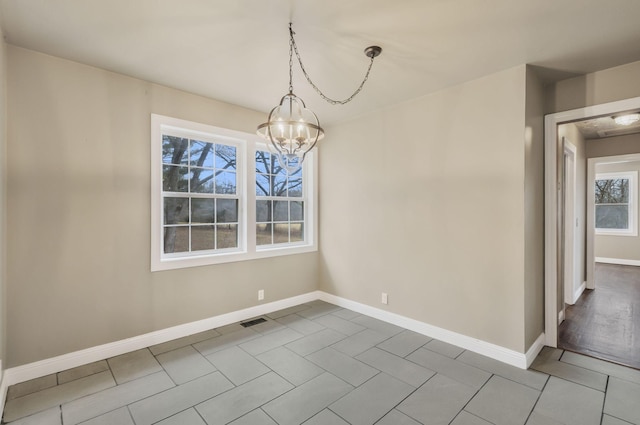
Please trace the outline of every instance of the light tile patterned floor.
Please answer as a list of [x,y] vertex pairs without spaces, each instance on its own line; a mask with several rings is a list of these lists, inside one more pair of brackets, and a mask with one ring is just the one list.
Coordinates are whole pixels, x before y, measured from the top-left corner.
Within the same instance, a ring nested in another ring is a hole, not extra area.
[[617,425],[640,424],[640,371],[560,350],[545,348],[528,371],[522,370],[375,319],[319,301],[268,314],[266,322],[247,328],[234,324],[13,386],[9,389],[2,422],[17,425],[222,425],[285,425],[294,424],[317,425],[432,425],[440,424],[463,425]]

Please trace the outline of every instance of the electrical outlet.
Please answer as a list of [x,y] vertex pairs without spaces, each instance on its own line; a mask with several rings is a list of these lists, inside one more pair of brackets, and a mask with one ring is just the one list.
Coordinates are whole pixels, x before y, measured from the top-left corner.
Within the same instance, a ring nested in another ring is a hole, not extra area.
[[263,291],[262,289],[258,291],[258,299],[259,301],[264,300],[264,289]]
[[388,303],[388,294],[383,292],[381,295],[381,303],[387,305]]

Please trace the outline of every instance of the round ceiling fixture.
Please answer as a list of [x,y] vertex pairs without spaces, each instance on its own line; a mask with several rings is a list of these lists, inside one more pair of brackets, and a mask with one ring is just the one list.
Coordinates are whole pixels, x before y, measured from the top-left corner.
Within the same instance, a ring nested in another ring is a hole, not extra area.
[[629,113],[631,114],[627,114],[615,116],[613,118],[616,124],[626,126],[633,124],[639,121],[640,121],[640,113]]

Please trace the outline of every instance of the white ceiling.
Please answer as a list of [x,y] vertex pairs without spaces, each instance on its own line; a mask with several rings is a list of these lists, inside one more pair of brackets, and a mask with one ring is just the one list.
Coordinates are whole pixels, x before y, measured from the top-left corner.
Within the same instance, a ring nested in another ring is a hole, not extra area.
[[[574,123],[584,138],[588,140],[627,135],[640,133],[640,121],[629,125],[623,125],[615,123],[614,118],[616,116],[605,116],[603,117],[595,117],[580,121]],[[627,111],[630,112],[640,112],[640,111]],[[619,116],[623,114],[615,114]]]
[[0,23],[8,43],[84,63],[265,112],[271,109],[288,90],[288,23],[291,18],[305,67],[322,90],[331,97],[348,97],[363,77],[368,61],[362,50],[372,44],[381,45],[383,53],[376,61],[369,81],[359,96],[347,106],[333,106],[326,103],[307,85],[298,67],[294,68],[294,90],[320,118],[322,124],[343,120],[518,65],[528,63],[558,72],[547,75],[576,75],[640,60],[640,0],[267,0],[0,0]]

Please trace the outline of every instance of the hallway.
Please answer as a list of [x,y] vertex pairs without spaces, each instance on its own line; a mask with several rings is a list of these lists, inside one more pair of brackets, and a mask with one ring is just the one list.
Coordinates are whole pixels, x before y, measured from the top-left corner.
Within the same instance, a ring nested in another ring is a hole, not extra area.
[[559,327],[558,347],[561,348],[640,369],[640,267],[596,263],[596,290],[586,290],[575,305],[567,307],[565,320]]

